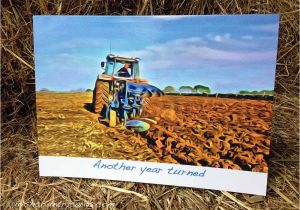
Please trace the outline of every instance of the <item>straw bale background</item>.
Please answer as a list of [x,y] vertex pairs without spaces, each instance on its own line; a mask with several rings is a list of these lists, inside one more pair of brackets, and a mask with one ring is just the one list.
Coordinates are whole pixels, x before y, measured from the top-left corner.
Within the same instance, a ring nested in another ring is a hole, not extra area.
[[[2,0],[1,23],[1,98],[1,126],[1,205],[3,209],[22,209],[27,204],[28,209],[43,209],[39,205],[48,205],[58,209],[187,209],[298,209],[299,189],[299,70],[298,64],[299,58],[299,8],[298,1],[286,0],[226,0],[222,1],[202,0],[172,0],[88,0],[58,0],[54,1],[38,0]],[[275,13],[281,14],[279,45],[277,64],[275,103],[273,117],[274,123],[273,130],[268,188],[266,197],[216,191],[177,187],[123,182],[74,178],[41,178],[38,174],[38,159],[36,127],[34,63],[32,21],[32,15],[146,15],[229,14],[268,14]],[[90,207],[82,205],[92,203]]]

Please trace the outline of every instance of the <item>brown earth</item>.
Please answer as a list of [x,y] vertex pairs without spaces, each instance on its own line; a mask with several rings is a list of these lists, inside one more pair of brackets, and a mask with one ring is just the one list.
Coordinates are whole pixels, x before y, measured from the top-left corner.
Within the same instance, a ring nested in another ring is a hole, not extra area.
[[147,133],[137,134],[120,126],[110,129],[105,121],[99,120],[99,116],[91,111],[92,93],[37,93],[38,136],[39,154],[44,155],[106,158],[162,162],[197,165],[263,172],[268,172],[267,158],[269,154],[272,102],[266,101],[200,97],[194,96],[167,96],[151,98],[151,106],[149,110],[145,110],[144,116],[157,120],[157,125],[152,124],[150,129]]

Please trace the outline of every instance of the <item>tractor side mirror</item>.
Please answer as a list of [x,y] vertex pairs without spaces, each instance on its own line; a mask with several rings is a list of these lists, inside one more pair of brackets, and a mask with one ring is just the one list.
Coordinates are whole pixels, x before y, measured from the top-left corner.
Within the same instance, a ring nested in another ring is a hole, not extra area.
[[101,68],[104,68],[105,66],[105,62],[103,60],[101,63]]

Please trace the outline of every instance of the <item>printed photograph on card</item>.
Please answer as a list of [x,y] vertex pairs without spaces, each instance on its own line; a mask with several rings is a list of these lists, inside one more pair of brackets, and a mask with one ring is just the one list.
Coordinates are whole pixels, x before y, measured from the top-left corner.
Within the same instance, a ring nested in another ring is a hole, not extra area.
[[220,190],[252,194],[265,195],[269,168],[268,160],[270,151],[272,119],[279,22],[279,16],[274,14],[267,15],[214,15],[192,16],[34,16],[34,44],[36,87],[36,103],[40,176],[76,177],[127,181]]

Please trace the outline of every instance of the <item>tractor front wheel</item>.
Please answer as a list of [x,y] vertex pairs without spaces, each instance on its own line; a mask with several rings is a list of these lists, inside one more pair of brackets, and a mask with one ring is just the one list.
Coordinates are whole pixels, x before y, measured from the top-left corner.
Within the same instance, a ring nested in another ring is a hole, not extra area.
[[108,81],[104,81],[96,79],[95,87],[93,93],[93,100],[94,112],[96,113],[100,113],[103,117],[105,114],[107,106],[108,108],[109,98],[109,90],[110,84]]

